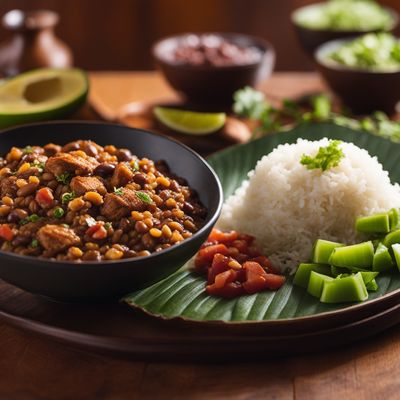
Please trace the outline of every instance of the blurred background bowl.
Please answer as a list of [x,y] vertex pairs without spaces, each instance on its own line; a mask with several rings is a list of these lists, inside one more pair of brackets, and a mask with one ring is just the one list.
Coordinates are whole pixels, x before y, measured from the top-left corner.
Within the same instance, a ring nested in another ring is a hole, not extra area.
[[394,113],[396,109],[396,105],[400,99],[400,69],[392,71],[378,71],[353,68],[340,65],[333,61],[328,59],[326,56],[336,50],[344,44],[355,38],[334,40],[323,44],[317,48],[314,54],[314,58],[319,72],[333,92],[340,98],[344,105],[348,106],[355,114],[367,114],[378,110],[383,111],[390,115]]
[[[313,57],[315,50],[322,44],[333,40],[358,36],[367,33],[378,32],[382,30],[375,30],[377,29],[369,30],[343,30],[321,29],[314,29],[306,27],[298,22],[300,14],[309,12],[316,8],[317,8],[326,3],[317,3],[298,8],[291,15],[291,21],[300,44],[304,51],[311,57]],[[392,16],[392,23],[385,31],[390,32],[394,32],[399,22],[399,14],[394,10],[389,8],[385,8]]]
[[168,54],[183,43],[191,33],[173,36],[162,39],[153,46],[152,52],[157,66],[168,82],[175,90],[184,95],[190,103],[205,104],[231,105],[233,93],[244,86],[254,86],[259,82],[268,78],[274,68],[275,60],[275,52],[273,46],[265,40],[247,35],[232,33],[205,33],[193,35],[216,35],[241,47],[255,47],[262,53],[258,61],[242,65],[219,66],[203,65],[198,66],[175,61],[168,58]]

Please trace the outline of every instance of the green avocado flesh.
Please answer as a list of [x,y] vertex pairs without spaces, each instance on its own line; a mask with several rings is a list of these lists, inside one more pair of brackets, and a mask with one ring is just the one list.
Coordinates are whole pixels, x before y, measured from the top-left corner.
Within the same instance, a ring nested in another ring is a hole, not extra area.
[[76,110],[85,102],[88,91],[88,80],[85,72],[79,69],[39,69],[27,72],[5,81],[0,86],[0,129],[18,124],[43,120],[61,118],[71,114]]

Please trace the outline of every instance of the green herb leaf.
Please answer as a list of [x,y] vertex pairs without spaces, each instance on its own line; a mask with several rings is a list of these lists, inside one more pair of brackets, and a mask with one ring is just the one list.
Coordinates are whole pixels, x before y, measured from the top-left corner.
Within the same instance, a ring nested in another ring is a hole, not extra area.
[[265,97],[263,93],[254,89],[250,87],[246,87],[240,90],[239,90],[234,93],[234,99],[233,110],[237,115],[248,118],[255,119],[259,119],[266,110],[270,108],[269,104],[266,102]]
[[150,204],[153,202],[150,196],[146,193],[138,191],[135,192],[135,193],[138,198],[145,203]]
[[31,167],[34,167],[38,169],[40,171],[38,172],[43,172],[45,168],[45,164],[47,163],[43,162],[39,162],[38,160],[34,160],[31,164]]
[[107,222],[104,224],[104,228],[107,230],[110,230],[112,228],[112,224],[111,222]]
[[30,247],[35,248],[37,248],[39,244],[38,240],[37,239],[33,239],[31,242]]
[[70,202],[72,200],[76,198],[76,196],[75,192],[68,192],[63,194],[61,200],[62,198],[62,204],[66,204]]
[[135,172],[139,171],[139,164],[138,160],[133,160],[135,161],[131,162],[130,166],[133,172]]
[[30,222],[36,222],[41,219],[40,218],[37,214],[33,214],[20,221],[20,225],[25,225],[29,223]]
[[57,176],[56,177],[57,182],[62,183],[65,185],[67,185],[69,184],[71,180],[71,177],[70,173],[66,172],[62,174]]
[[58,207],[54,209],[53,214],[55,218],[62,218],[64,214],[65,213],[63,208],[59,207]]
[[123,189],[122,187],[118,188],[115,188],[114,186],[114,194],[119,196],[123,195]]
[[29,145],[27,146],[23,149],[23,153],[26,154],[32,154],[33,152],[33,147]]
[[341,142],[340,140],[333,140],[325,147],[320,147],[315,157],[310,156],[303,154],[300,163],[304,165],[309,169],[320,169],[323,171],[338,166],[341,160],[344,156],[343,152],[339,146]]

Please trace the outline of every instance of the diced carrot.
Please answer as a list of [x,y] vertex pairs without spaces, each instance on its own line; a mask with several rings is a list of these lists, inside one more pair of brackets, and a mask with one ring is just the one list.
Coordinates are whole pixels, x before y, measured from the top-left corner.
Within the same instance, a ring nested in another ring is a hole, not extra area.
[[0,226],[0,238],[7,241],[11,241],[14,237],[14,234],[12,230],[8,224],[3,224],[1,225]]
[[216,276],[221,273],[231,269],[228,264],[229,264],[230,259],[222,254],[218,253],[214,257],[211,265],[208,270],[208,283],[214,283],[215,279]]
[[96,224],[87,229],[86,234],[94,239],[99,240],[105,239],[107,236],[107,231],[102,224],[98,223],[100,224]]
[[280,288],[285,282],[285,277],[281,275],[267,273],[265,278],[266,282],[266,287],[271,290],[276,290]]
[[51,189],[47,188],[42,188],[37,191],[35,198],[36,202],[43,208],[47,208],[51,206],[54,199],[53,193],[52,193]]

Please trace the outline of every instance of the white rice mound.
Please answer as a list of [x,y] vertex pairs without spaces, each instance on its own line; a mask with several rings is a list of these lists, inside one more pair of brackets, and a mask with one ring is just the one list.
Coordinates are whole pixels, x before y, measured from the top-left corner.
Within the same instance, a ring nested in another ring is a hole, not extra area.
[[341,143],[340,147],[345,155],[338,166],[324,171],[320,169],[309,170],[299,162],[303,154],[315,156],[321,146],[328,146],[329,140],[325,138],[318,141],[298,139],[297,143],[280,145],[270,153],[258,161],[255,170],[249,172],[247,180],[226,200],[217,226],[224,230],[235,230],[255,236],[258,244],[276,267],[293,273],[300,262],[305,262],[309,260],[313,244],[318,238],[350,244],[364,239],[355,230],[356,217],[384,211],[400,206],[400,188],[398,184],[391,184],[388,174],[375,157],[371,157],[368,152],[351,143]]

